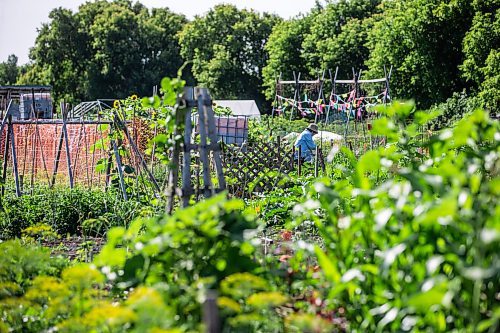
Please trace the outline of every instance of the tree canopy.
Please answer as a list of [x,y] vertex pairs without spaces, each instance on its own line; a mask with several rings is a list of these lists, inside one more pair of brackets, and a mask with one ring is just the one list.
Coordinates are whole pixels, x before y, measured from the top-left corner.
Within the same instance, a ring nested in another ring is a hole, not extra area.
[[302,55],[302,44],[305,36],[309,33],[311,24],[312,14],[304,17],[282,22],[275,26],[265,47],[269,54],[267,63],[263,70],[263,74],[265,93],[267,99],[272,100],[274,95],[276,77],[281,73],[284,78],[291,78],[294,71],[307,73],[308,69]]
[[391,82],[392,98],[415,99],[419,107],[428,107],[445,101],[456,93],[477,96],[483,106],[493,109],[499,108],[500,0],[342,0],[319,2],[307,13],[285,20],[271,14],[239,9],[231,5],[219,5],[190,21],[166,8],[149,9],[130,0],[99,1],[84,3],[76,12],[61,8],[54,9],[50,14],[48,23],[42,25],[30,54],[31,64],[20,68],[14,55],[0,65],[0,83],[52,84],[56,97],[72,101],[100,98],[120,98],[134,93],[145,95],[165,76],[176,76],[179,68],[187,63],[184,75],[196,84],[208,87],[215,98],[255,99],[265,110],[273,99],[276,78],[281,72],[284,79],[291,79],[294,71],[315,78],[324,70],[339,68],[339,78],[352,76],[352,68],[364,70],[363,78],[381,77],[385,66],[394,68]]
[[13,55],[9,55],[7,61],[5,62],[0,63],[0,84],[10,85],[11,84],[15,84],[19,73],[19,69],[17,65],[18,59],[17,55],[11,54]]
[[464,77],[473,84],[474,89],[479,92],[484,105],[492,109],[500,109],[500,20],[500,0],[494,0],[486,1],[474,0],[473,5],[475,13],[472,21],[472,25],[465,37],[463,42],[464,46],[463,50],[465,58],[461,68]]
[[381,0],[342,0],[337,2],[333,2],[329,4],[322,10],[316,14],[311,22],[310,33],[305,36],[303,44],[304,53],[303,56],[306,61],[309,72],[312,74],[320,69],[334,68],[339,65],[339,75],[342,77],[352,77],[352,67],[359,69],[364,69],[364,63],[368,56],[368,50],[365,45],[368,31],[371,25],[366,19],[371,17],[377,10],[377,6]]
[[124,0],[109,2],[100,0],[83,4],[76,13],[62,8],[54,9],[50,14],[50,23],[43,24],[30,55],[35,64],[26,76],[33,81],[43,81],[52,85],[57,96],[72,101],[101,98],[120,98],[133,94],[149,94],[152,88],[164,75],[175,76],[183,62],[180,56],[180,49],[177,34],[186,22],[185,16],[173,13],[168,8],[160,8],[149,10],[143,5]]
[[268,14],[259,14],[253,11],[241,10],[231,5],[217,5],[204,16],[197,17],[191,22],[187,24],[180,34],[181,53],[185,60],[192,61],[192,71],[194,76],[200,84],[208,87],[216,98],[231,98],[254,99],[261,104],[264,100],[261,88],[263,83],[262,72],[268,58],[268,54],[265,46],[273,28],[280,20],[277,16]]
[[462,63],[461,44],[472,19],[469,1],[415,0],[386,2],[382,13],[369,34],[368,41],[370,56],[367,62],[371,73],[379,73],[384,64],[391,64],[396,68],[392,80],[393,93],[400,98],[415,98],[420,106],[427,107],[452,95],[453,91],[461,91],[465,86],[457,67]]

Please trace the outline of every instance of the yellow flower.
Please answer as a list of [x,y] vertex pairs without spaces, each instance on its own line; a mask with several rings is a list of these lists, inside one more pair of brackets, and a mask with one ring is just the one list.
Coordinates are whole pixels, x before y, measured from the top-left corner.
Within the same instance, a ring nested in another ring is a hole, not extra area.
[[230,310],[230,311],[238,313],[241,312],[241,306],[235,301],[227,297],[222,296],[217,299],[217,303],[220,309],[221,308],[222,308]]
[[134,101],[137,100],[138,96],[134,94],[135,95],[133,95],[129,98],[132,98],[130,99]]
[[256,293],[251,295],[247,300],[247,304],[257,308],[277,307],[288,301],[287,297],[283,295],[279,292],[262,292]]
[[88,313],[84,317],[84,322],[90,327],[98,327],[104,325],[106,326],[117,327],[130,323],[136,320],[136,316],[132,310],[119,305],[107,304],[103,304],[93,309]]
[[86,264],[79,264],[65,269],[62,273],[62,280],[70,287],[81,290],[86,288],[90,288],[95,285],[104,282],[104,277],[99,270],[97,270],[94,266]]
[[120,107],[120,102],[119,100],[115,100],[113,104],[113,107],[117,109]]

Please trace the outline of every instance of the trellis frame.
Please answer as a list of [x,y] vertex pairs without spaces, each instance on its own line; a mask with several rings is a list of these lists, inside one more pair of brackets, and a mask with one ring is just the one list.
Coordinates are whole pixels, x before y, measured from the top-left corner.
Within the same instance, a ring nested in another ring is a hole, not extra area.
[[[279,102],[280,94],[286,86],[293,86],[294,95],[293,100],[294,104],[290,112],[290,121],[299,111],[296,106],[300,99],[300,95],[306,85],[316,85],[318,88],[318,92],[317,105],[321,99],[325,102],[324,90],[324,86],[327,81],[331,82],[332,86],[330,94],[330,99],[337,94],[337,86],[341,84],[351,85],[355,92],[355,98],[360,98],[359,89],[360,84],[383,83],[386,91],[383,103],[388,104],[387,96],[389,96],[390,90],[390,81],[393,67],[391,66],[389,72],[384,64],[384,78],[366,79],[361,79],[362,69],[356,72],[354,68],[352,68],[353,75],[352,79],[337,79],[339,68],[337,65],[334,76],[332,74],[332,70],[328,68],[329,80],[325,80],[325,75],[326,71],[322,71],[322,75],[316,80],[301,80],[302,73],[293,71],[293,80],[283,80],[281,71],[275,82],[275,95],[272,112],[273,118],[276,114],[276,106]],[[327,123],[329,115],[330,109],[329,107],[325,119],[325,123]],[[317,123],[319,119],[318,112],[316,112],[314,122]]]
[[[203,88],[185,87],[182,97],[177,102],[178,107],[176,111],[176,123],[174,136],[183,134],[183,142],[177,141],[172,152],[172,162],[169,170],[167,192],[166,190],[167,202],[166,211],[171,214],[175,206],[176,197],[180,199],[180,204],[184,207],[188,206],[195,191],[191,179],[191,153],[196,152],[199,154],[203,172],[203,196],[207,198],[217,193],[225,190],[226,186],[220,153],[221,150],[220,145],[217,141],[214,113],[212,108],[213,103],[207,88]],[[194,107],[198,108],[200,143],[197,144],[192,141],[192,111]],[[211,178],[211,161],[213,161],[218,184],[217,189],[213,184]],[[179,163],[183,154],[182,177],[182,183],[179,188]]]

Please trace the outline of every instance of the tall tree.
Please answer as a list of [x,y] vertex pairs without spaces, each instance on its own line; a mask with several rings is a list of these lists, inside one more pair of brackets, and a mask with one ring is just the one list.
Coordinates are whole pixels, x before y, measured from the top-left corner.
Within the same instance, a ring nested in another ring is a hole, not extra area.
[[273,26],[281,20],[277,16],[266,14],[261,15],[253,11],[239,10],[233,5],[217,5],[204,16],[198,16],[184,28],[180,35],[181,53],[186,60],[192,61],[192,73],[199,83],[208,86],[215,98],[228,98],[255,99],[261,106],[264,101],[264,97],[261,91],[262,83],[262,70],[265,65],[268,55],[264,47],[269,37]]
[[182,63],[177,35],[186,21],[184,16],[173,13],[166,8],[149,10],[139,3],[134,4],[129,0],[117,0],[110,2],[103,0],[82,4],[76,13],[66,9],[59,8],[52,11],[49,16],[50,22],[42,25],[30,55],[35,65],[23,76],[22,81],[43,81],[53,86],[56,98],[64,98],[70,101],[89,100],[99,98],[121,98],[133,93],[149,94],[153,85],[157,84],[163,76],[174,76]]
[[461,67],[464,76],[468,81],[473,83],[473,89],[478,92],[484,105],[493,110],[500,110],[500,4],[500,0],[492,0],[486,1],[474,0],[473,5],[475,12],[471,28],[465,37],[463,50],[465,59]]
[[303,56],[306,60],[308,69],[311,74],[317,73],[318,70],[331,69],[339,66],[339,76],[344,77],[352,77],[352,66],[357,70],[364,68],[364,64],[368,57],[369,51],[365,45],[367,40],[368,31],[372,28],[372,20],[368,20],[372,15],[378,11],[378,6],[382,0],[342,0],[334,2],[330,2],[314,19],[309,33],[305,38],[303,45],[304,52]]
[[302,44],[306,35],[310,32],[311,22],[315,16],[314,12],[302,17],[289,20],[276,25],[273,30],[266,45],[266,49],[269,54],[267,63],[263,70],[264,89],[265,95],[268,100],[272,100],[275,93],[275,83],[277,76],[281,73],[283,79],[291,79],[294,71],[297,72],[307,73],[308,71],[305,61],[302,56]]
[[93,57],[89,67],[89,80],[91,84],[88,92],[90,96],[105,98],[122,97],[135,93],[134,83],[140,81],[142,72],[140,33],[138,15],[128,6],[124,6],[119,1],[111,4],[95,17],[89,31]]
[[17,64],[18,60],[17,56],[13,54],[11,54],[10,56],[9,54],[7,61],[5,62],[0,63],[0,85],[6,85],[15,84],[19,73],[19,69]]
[[470,0],[445,1],[441,0],[388,0],[383,3],[384,12],[379,17],[368,37],[368,44],[370,51],[370,58],[367,63],[373,75],[380,75],[384,65],[393,65],[395,69],[392,78],[391,86],[394,94],[400,98],[415,98],[419,106],[428,107],[435,103],[440,102],[451,96],[454,91],[460,91],[465,88],[465,84],[457,68],[463,61],[461,50],[462,41],[472,19]]
[[[153,84],[158,84],[161,78],[165,76],[174,76],[184,62],[180,55],[179,32],[187,22],[186,17],[174,13],[167,8],[154,8],[150,13],[143,11],[139,17],[141,30],[141,47],[143,63],[143,80],[139,90],[142,92],[150,90]],[[184,73],[183,77],[189,80],[188,73]]]
[[352,67],[362,70],[369,54],[367,47],[365,46],[368,34],[373,25],[372,15],[379,11],[378,6],[381,0],[341,0],[336,2],[330,1],[324,7],[317,4],[307,16],[290,20],[275,27],[266,47],[269,52],[269,61],[264,72],[266,98],[272,99],[276,74],[281,72],[286,77],[290,78],[293,71],[315,77],[323,70],[332,69],[339,66],[339,77],[352,77]]
[[[49,13],[50,23],[44,23],[39,31],[34,47],[30,50],[30,58],[34,61],[34,65],[22,79],[22,82],[29,84],[34,83],[47,83],[53,86],[55,97],[71,101],[81,98],[85,95],[85,70],[89,57],[88,47],[86,41],[86,37],[80,28],[79,22],[74,14],[71,10],[60,8],[56,8]],[[27,82],[29,78],[35,82]]]

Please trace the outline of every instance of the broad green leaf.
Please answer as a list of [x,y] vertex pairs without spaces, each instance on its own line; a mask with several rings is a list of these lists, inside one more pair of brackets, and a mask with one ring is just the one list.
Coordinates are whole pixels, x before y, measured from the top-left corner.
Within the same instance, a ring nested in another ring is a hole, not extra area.
[[321,267],[325,275],[330,281],[335,283],[339,283],[341,279],[341,276],[335,265],[319,246],[315,246],[315,253],[318,259],[319,264]]

